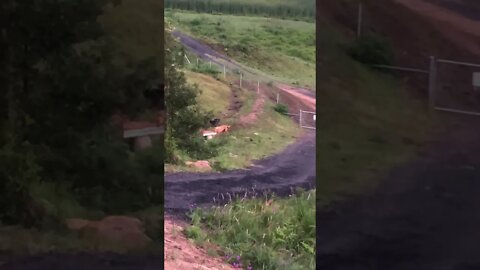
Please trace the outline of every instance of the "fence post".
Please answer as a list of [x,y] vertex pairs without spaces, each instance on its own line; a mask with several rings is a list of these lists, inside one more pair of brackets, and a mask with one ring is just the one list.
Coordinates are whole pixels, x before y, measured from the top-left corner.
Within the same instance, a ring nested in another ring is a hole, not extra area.
[[434,56],[430,56],[429,78],[429,109],[433,111],[433,110],[435,106],[435,97],[437,74],[436,58]]
[[191,63],[186,54],[184,54],[184,56],[189,64],[191,64]]
[[279,104],[279,92],[277,92],[276,97],[276,104]]
[[260,85],[258,80],[257,82],[257,94],[259,94],[260,89]]
[[240,89],[242,87],[242,83],[243,75],[244,74],[240,73]]
[[302,127],[302,111],[300,108],[299,113],[299,126]]
[[199,66],[199,59],[198,58],[196,59],[197,67]]
[[358,12],[357,31],[357,38],[360,38],[361,34],[362,26],[363,8],[361,0],[359,2],[358,8]]

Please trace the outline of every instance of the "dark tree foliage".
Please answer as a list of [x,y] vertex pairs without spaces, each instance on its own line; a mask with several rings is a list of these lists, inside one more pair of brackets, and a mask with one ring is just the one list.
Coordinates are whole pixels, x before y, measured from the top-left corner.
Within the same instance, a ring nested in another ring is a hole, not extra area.
[[3,0],[0,5],[1,34],[0,43],[2,50],[0,69],[0,84],[2,88],[0,95],[0,220],[7,222],[19,222],[33,226],[46,214],[38,198],[32,198],[30,188],[37,182],[49,182],[69,187],[68,191],[83,205],[113,212],[135,209],[153,202],[161,202],[161,184],[157,181],[129,156],[128,147],[121,137],[121,130],[110,122],[113,114],[119,111],[133,115],[145,108],[147,101],[143,93],[161,73],[156,64],[157,59],[150,59],[137,63],[132,63],[129,71],[115,65],[115,49],[97,20],[109,0]]
[[179,64],[174,60],[180,58],[174,56],[182,55],[183,49],[180,45],[175,46],[170,34],[166,33],[166,44],[165,73],[165,83],[167,114],[167,126],[165,142],[166,152],[166,162],[174,163],[178,161],[176,155],[177,150],[187,153],[190,157],[201,159],[210,157],[216,153],[214,148],[204,142],[199,132],[200,129],[208,126],[209,121],[213,116],[211,113],[203,111],[197,104],[198,89],[187,84],[184,74],[177,70]]

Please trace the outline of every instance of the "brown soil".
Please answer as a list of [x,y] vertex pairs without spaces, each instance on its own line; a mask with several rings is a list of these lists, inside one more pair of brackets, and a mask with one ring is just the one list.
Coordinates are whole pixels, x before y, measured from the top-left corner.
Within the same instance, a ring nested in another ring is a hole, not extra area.
[[253,123],[257,120],[259,115],[263,112],[263,108],[265,103],[265,96],[261,94],[257,94],[257,97],[253,104],[251,112],[246,115],[242,116],[241,116],[238,124],[242,126],[248,125]]
[[300,101],[304,106],[303,110],[308,109],[313,110],[311,111],[316,111],[316,98],[304,95],[298,92],[305,90],[304,89],[292,87],[287,85],[279,85],[278,88],[287,94],[291,95],[296,98],[296,100]]
[[185,270],[229,270],[234,268],[217,257],[212,257],[204,250],[200,248],[186,238],[182,232],[186,225],[185,223],[166,217],[165,221],[164,230],[165,265],[165,270],[174,270],[178,269]]

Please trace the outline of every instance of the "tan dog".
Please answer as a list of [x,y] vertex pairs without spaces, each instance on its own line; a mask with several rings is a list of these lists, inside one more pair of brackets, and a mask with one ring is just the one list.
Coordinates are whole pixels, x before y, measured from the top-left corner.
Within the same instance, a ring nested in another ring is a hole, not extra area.
[[229,125],[222,125],[214,128],[216,129],[214,130],[217,134],[224,133],[228,132],[230,130],[231,126]]

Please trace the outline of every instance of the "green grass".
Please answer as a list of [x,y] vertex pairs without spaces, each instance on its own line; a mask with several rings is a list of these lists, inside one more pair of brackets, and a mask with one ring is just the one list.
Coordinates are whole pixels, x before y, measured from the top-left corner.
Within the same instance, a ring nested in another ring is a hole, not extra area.
[[213,243],[221,247],[231,263],[236,261],[239,255],[244,270],[250,264],[254,269],[277,270],[315,269],[315,239],[316,234],[315,215],[315,190],[306,192],[299,192],[295,195],[286,199],[273,198],[271,199],[259,198],[248,200],[237,200],[223,207],[216,207],[212,209],[196,209],[191,213],[192,225],[185,229],[186,236],[192,239],[198,244]]
[[298,20],[307,20],[312,21],[315,17],[315,1],[311,0],[258,0],[254,1],[246,0],[165,0],[165,6],[168,10],[169,8],[185,10],[208,13],[217,13],[230,14],[245,15],[268,16],[286,18],[290,18]]
[[318,101],[318,125],[317,150],[319,154],[317,158],[318,176],[317,188],[321,205],[326,206],[335,201],[354,194],[364,193],[375,187],[385,172],[411,157],[426,138],[431,122],[428,116],[426,101],[414,99],[408,92],[394,77],[368,68],[352,60],[346,53],[345,46],[350,41],[329,25],[320,25],[319,48],[322,53],[319,72],[322,76]]
[[[213,111],[215,115],[219,116],[223,124],[233,125],[231,132],[216,137],[209,142],[219,145],[218,150],[218,154],[208,160],[212,166],[214,170],[220,171],[244,168],[250,166],[254,160],[258,160],[270,156],[279,152],[296,139],[300,135],[301,131],[299,127],[290,118],[275,111],[275,106],[271,102],[267,100],[263,107],[263,111],[254,123],[241,127],[236,126],[240,118],[250,113],[257,96],[255,92],[247,89],[242,89],[238,92],[239,98],[243,104],[239,112],[227,118],[222,116],[227,110],[230,100],[231,90],[228,84],[228,80],[218,79],[206,74],[197,73],[192,71],[184,70],[187,80],[191,84],[196,84],[201,91],[197,99],[201,107],[207,110]],[[166,164],[165,170],[169,172],[186,171],[198,171],[197,169],[181,165]],[[191,159],[187,153],[178,153],[179,158],[184,161],[190,161]]]
[[254,69],[259,70],[266,74],[271,75],[289,83],[297,82],[303,86],[314,88],[315,84],[315,24],[306,22],[257,17],[203,14],[171,11],[166,13],[167,19],[172,21],[176,27],[222,50],[234,59]]
[[197,99],[199,104],[204,110],[211,111],[217,116],[219,116],[226,111],[229,104],[230,94],[231,91],[229,86],[222,82],[212,77],[205,74],[196,73],[194,72],[186,71],[185,73],[188,83],[193,85],[197,85],[201,92]]
[[289,117],[282,115],[274,110],[272,102],[266,102],[263,114],[259,116],[258,120],[250,127],[234,130],[226,136],[226,143],[220,147],[219,155],[211,159],[211,163],[215,164],[216,168],[223,170],[229,170],[247,167],[251,165],[252,161],[262,159],[277,153],[284,149],[288,145],[294,142],[301,132],[298,127]]

